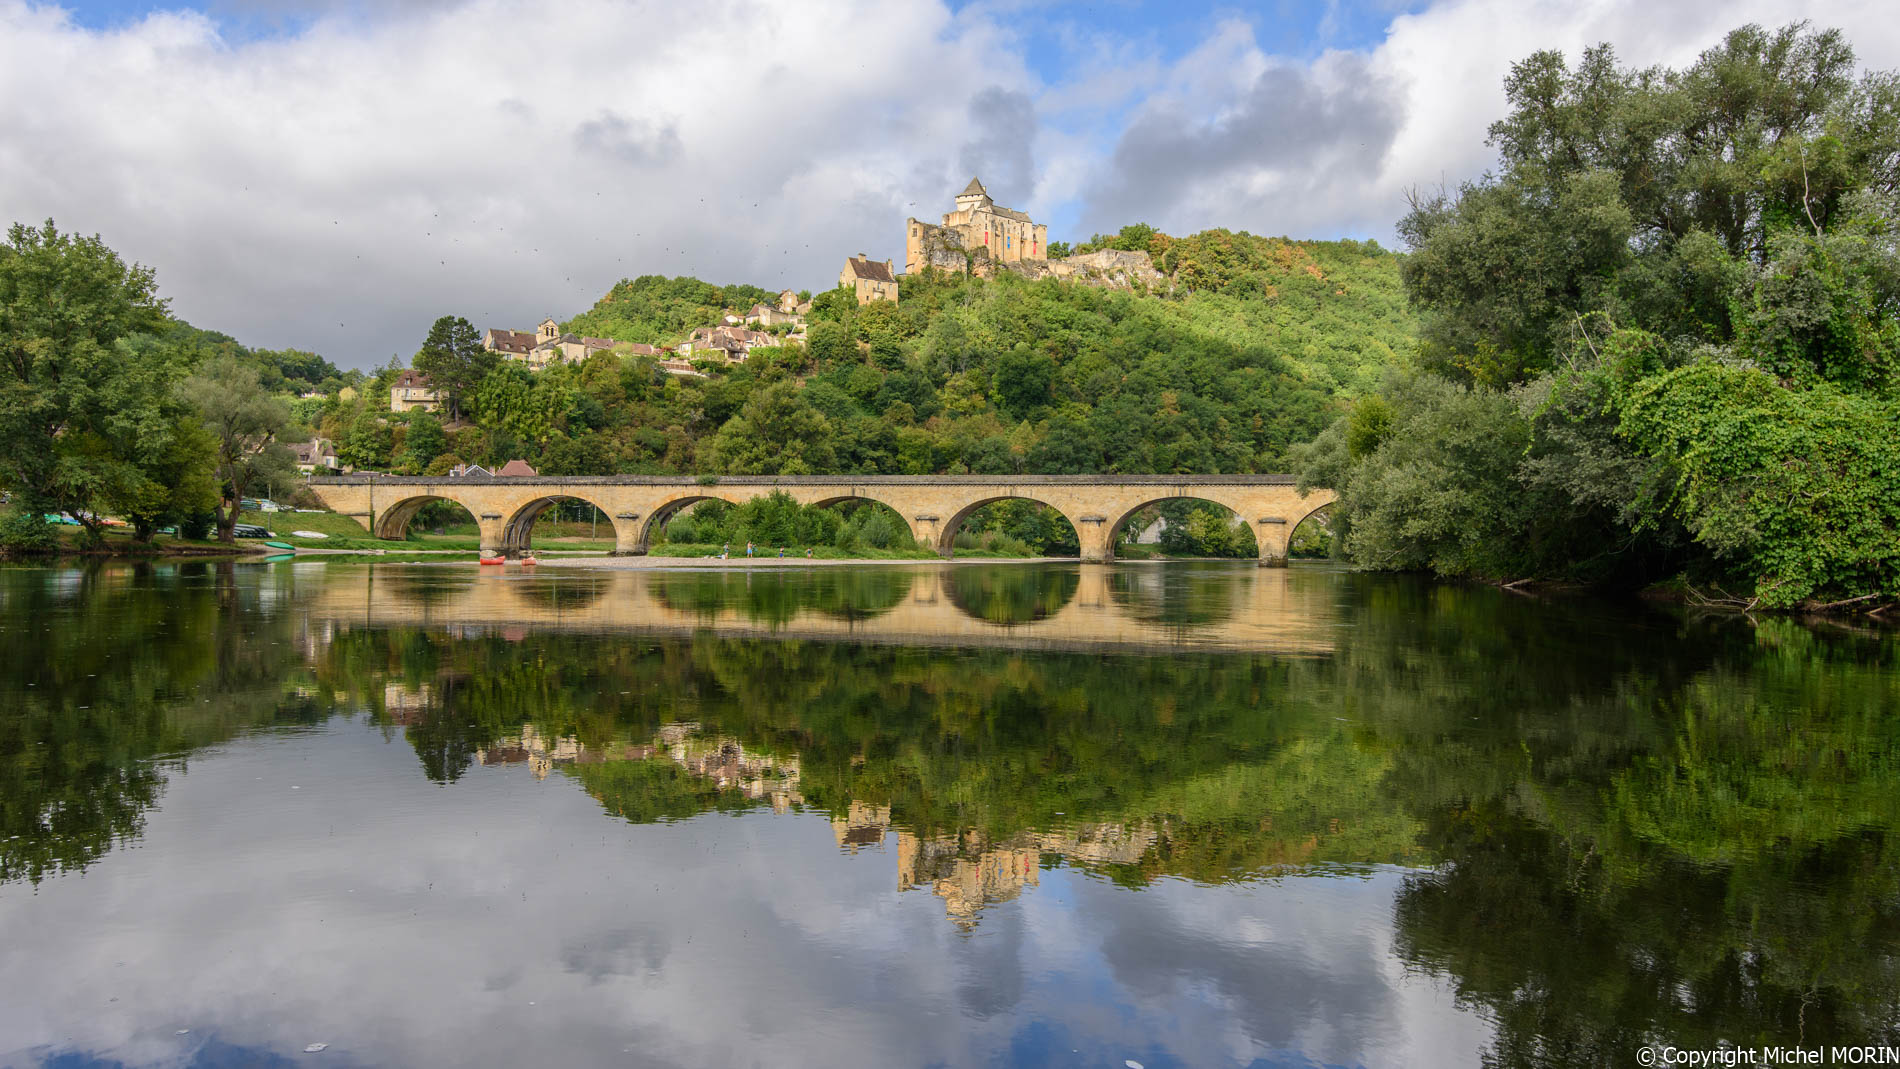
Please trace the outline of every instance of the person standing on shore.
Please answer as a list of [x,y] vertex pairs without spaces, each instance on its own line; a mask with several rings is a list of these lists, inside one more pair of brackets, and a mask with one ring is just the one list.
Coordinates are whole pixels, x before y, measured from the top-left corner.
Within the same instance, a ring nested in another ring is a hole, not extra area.
[[720,560],[728,559],[729,556],[730,544],[726,543],[721,546]]
[[746,548],[746,552],[748,559],[752,558],[754,555],[754,542],[748,541]]

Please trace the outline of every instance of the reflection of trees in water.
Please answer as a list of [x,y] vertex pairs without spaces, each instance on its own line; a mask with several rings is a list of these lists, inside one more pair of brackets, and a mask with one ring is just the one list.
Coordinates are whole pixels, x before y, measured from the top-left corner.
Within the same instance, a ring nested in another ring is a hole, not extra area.
[[518,580],[514,589],[515,595],[526,604],[558,613],[588,608],[600,600],[606,594],[613,577],[604,573],[584,571],[564,571],[560,572],[544,572]]
[[285,689],[298,673],[289,615],[258,612],[261,585],[277,581],[270,569],[201,563],[185,568],[0,569],[0,621],[8,651],[0,664],[0,881],[31,880],[85,868],[116,844],[137,838],[165,783],[163,760],[227,740],[244,729],[271,723],[307,723],[327,715],[323,702]]
[[[984,869],[990,854],[1055,853],[1137,886],[1165,874],[1215,882],[1335,864],[1435,864],[1408,882],[1398,901],[1399,952],[1413,965],[1444,974],[1501,1021],[1492,1063],[1600,1062],[1648,1035],[1714,1039],[1757,1026],[1776,1034],[1889,1042],[1895,1019],[1900,872],[1887,838],[1900,822],[1900,728],[1889,719],[1900,661],[1894,640],[1815,635],[1790,624],[1695,623],[1584,604],[1537,603],[1486,590],[1341,575],[1349,628],[1336,656],[1310,660],[1207,654],[1153,657],[871,648],[698,636],[600,667],[593,684],[641,696],[631,707],[590,715],[584,686],[546,713],[591,746],[650,736],[662,720],[690,718],[752,746],[798,754],[803,801],[836,814],[865,814]],[[699,808],[757,804],[701,778],[609,760],[571,770],[611,809],[633,819],[672,819]],[[585,636],[535,636],[520,646],[466,644],[443,651],[482,677],[500,654],[569,667],[586,679],[614,644]]]
[[1409,964],[1451,977],[1461,998],[1487,1007],[1499,1024],[1488,1065],[1614,1065],[1643,1043],[1659,1038],[1686,1048],[1712,1049],[1745,1034],[1797,1045],[1848,1043],[1894,1044],[1899,1037],[1895,947],[1900,935],[1895,853],[1884,830],[1799,845],[1777,845],[1728,865],[1697,866],[1660,843],[1631,842],[1607,856],[1595,840],[1563,836],[1515,812],[1448,809],[1439,813],[1430,832],[1449,863],[1436,873],[1410,878],[1396,901],[1397,950]]
[[1074,569],[1015,565],[996,566],[963,565],[946,570],[944,582],[951,601],[966,614],[986,622],[1005,625],[1029,623],[1054,615],[1072,600],[1079,583],[1079,575]]
[[[631,747],[684,720],[755,753],[795,755],[805,805],[891,827],[973,863],[1061,855],[1134,885],[1168,874],[1215,882],[1329,864],[1433,864],[1407,880],[1396,905],[1397,951],[1409,965],[1444,976],[1500,1023],[1492,1064],[1600,1064],[1657,1035],[1686,1047],[1746,1033],[1792,1042],[1893,1042],[1900,1015],[1900,859],[1891,845],[1900,810],[1900,639],[1814,633],[1788,622],[1706,621],[1383,577],[1336,575],[1341,641],[1329,658],[1183,652],[1166,657],[858,646],[713,636],[644,640],[532,630],[516,641],[415,628],[345,630],[314,650],[315,695],[342,693],[408,734],[424,776],[451,783],[495,740],[536,733],[584,747],[570,774],[629,820],[670,819],[756,801],[673,763],[635,759]],[[318,718],[324,705],[284,689],[298,671],[293,614],[266,611],[265,570],[211,570],[192,576],[48,582],[41,571],[0,571],[9,656],[0,666],[0,878],[32,879],[82,866],[132,835],[163,784],[159,755],[185,754],[256,724]],[[965,595],[980,571],[1033,575],[1035,568],[955,569]],[[837,596],[853,607],[890,596],[876,587]],[[948,853],[919,878],[959,871]],[[998,888],[973,883],[977,905]]]
[[867,619],[889,611],[907,596],[915,575],[906,569],[825,568],[789,569],[776,568],[754,571],[702,570],[656,573],[649,578],[655,595],[665,606],[708,619],[735,607],[753,621],[776,625],[787,623],[805,610],[845,619]]
[[436,566],[397,565],[366,568],[362,580],[369,585],[371,610],[380,599],[427,608],[437,607],[464,593],[479,579],[467,570]]
[[872,569],[833,567],[807,573],[812,590],[809,604],[815,610],[829,616],[850,620],[870,619],[891,610],[907,597],[915,579],[915,572],[910,569]]
[[1233,618],[1236,595],[1241,585],[1254,581],[1253,575],[1241,573],[1231,566],[1204,566],[1181,563],[1160,567],[1119,567],[1110,572],[1107,586],[1116,605],[1131,618],[1165,626],[1197,626],[1221,623]]
[[738,812],[766,804],[708,778],[696,775],[668,760],[644,757],[573,765],[569,771],[581,785],[608,812],[634,823],[664,822],[685,819],[707,811]]

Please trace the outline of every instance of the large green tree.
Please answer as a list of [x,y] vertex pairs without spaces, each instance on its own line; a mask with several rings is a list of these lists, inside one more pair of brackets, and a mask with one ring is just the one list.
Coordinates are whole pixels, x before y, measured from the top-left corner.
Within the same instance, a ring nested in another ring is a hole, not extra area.
[[96,531],[98,510],[109,495],[136,481],[137,457],[127,452],[142,428],[166,426],[175,415],[166,409],[166,388],[161,371],[170,358],[161,347],[120,347],[122,340],[161,328],[166,321],[151,270],[123,260],[99,239],[60,233],[50,219],[40,228],[15,223],[0,248],[0,479],[18,496],[18,511],[29,518],[52,509],[71,509]]
[[287,404],[262,389],[256,369],[231,358],[218,358],[206,364],[179,386],[179,395],[195,409],[215,440],[216,471],[226,499],[218,509],[219,538],[227,543],[235,541],[234,529],[243,498],[253,489],[295,465],[288,449],[278,440],[291,423]]
[[442,395],[443,403],[452,418],[461,414],[485,376],[499,364],[499,355],[482,347],[480,334],[466,319],[455,316],[442,316],[433,323],[427,336],[411,362],[414,369],[429,376]]

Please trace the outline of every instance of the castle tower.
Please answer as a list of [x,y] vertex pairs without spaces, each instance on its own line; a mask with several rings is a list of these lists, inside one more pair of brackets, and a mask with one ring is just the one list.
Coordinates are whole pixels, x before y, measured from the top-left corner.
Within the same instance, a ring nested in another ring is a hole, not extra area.
[[955,201],[957,211],[965,211],[990,206],[994,203],[978,179],[974,177],[961,193],[956,196]]

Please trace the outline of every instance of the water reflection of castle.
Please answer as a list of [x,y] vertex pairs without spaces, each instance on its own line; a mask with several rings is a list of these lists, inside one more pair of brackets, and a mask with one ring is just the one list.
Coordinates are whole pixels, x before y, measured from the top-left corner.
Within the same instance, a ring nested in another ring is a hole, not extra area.
[[1106,823],[1079,824],[1067,829],[1022,833],[996,842],[973,828],[954,835],[920,836],[891,824],[889,807],[852,802],[845,816],[833,816],[832,825],[839,848],[855,853],[861,848],[882,845],[890,833],[895,832],[899,891],[926,888],[943,900],[948,916],[962,928],[973,927],[982,908],[1016,898],[1025,887],[1038,885],[1045,852],[1081,864],[1137,864],[1157,842],[1157,833],[1147,821],[1133,827]]

